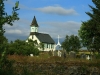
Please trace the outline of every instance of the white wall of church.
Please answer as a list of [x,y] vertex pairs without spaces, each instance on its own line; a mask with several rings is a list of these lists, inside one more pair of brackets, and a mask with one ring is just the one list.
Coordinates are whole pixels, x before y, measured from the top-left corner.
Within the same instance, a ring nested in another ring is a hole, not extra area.
[[36,36],[34,35],[30,35],[29,38],[30,39],[34,40],[33,41],[37,40],[38,45],[40,42]]
[[[54,51],[55,49],[55,44],[50,44],[44,43],[44,50],[42,51]],[[36,39],[38,44],[41,43],[35,35],[30,35],[29,38],[30,40],[31,38],[34,42]],[[40,52],[41,51],[43,50],[39,48]],[[25,41],[28,42],[28,40]]]
[[44,43],[44,51],[54,51],[55,49],[55,44],[50,44]]

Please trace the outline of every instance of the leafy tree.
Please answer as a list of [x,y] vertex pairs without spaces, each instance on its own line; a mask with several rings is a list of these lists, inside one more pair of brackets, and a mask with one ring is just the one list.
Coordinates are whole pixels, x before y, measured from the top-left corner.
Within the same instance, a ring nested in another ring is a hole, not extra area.
[[64,48],[67,52],[71,51],[75,51],[76,53],[79,49],[80,48],[81,48],[80,40],[79,40],[78,36],[74,36],[74,35],[69,36],[67,35],[64,42],[62,44],[63,50]]
[[71,35],[69,41],[70,46],[70,50],[76,51],[80,50],[78,49],[81,48],[80,41],[78,37],[78,36]]
[[39,48],[43,50],[44,50],[44,44],[43,43],[39,43]]
[[5,7],[4,1],[6,0],[0,0],[0,50],[4,51],[2,50],[4,50],[4,45],[3,45],[6,41],[7,43],[7,40],[5,36],[4,37],[5,29],[3,29],[3,26],[6,24],[13,25],[13,23],[15,20],[19,20],[17,10],[19,10],[18,6],[19,2],[17,2],[15,3],[15,7],[13,7],[12,14],[13,15],[8,15],[7,12],[6,12],[4,7]]
[[5,10],[5,6],[4,1],[7,1],[5,0],[0,0],[0,74],[5,75],[12,75],[15,73],[11,73],[14,71],[10,69],[12,69],[10,63],[11,65],[10,61],[7,60],[6,54],[7,52],[6,51],[8,47],[8,43],[6,42],[8,42],[5,36],[4,37],[5,29],[3,29],[3,26],[6,24],[13,25],[13,23],[14,21],[19,19],[18,16],[17,10],[19,10],[18,6],[19,2],[16,2],[14,8],[13,6],[12,15],[8,15],[6,11]]
[[29,38],[28,43],[26,41],[27,45],[26,47],[28,47],[28,55],[31,54],[35,55],[39,55],[39,52],[38,45],[37,41],[34,41],[30,39]]
[[100,42],[100,0],[92,0],[93,4],[94,2],[95,7],[92,7],[90,4],[89,6],[92,10],[92,12],[86,12],[86,14],[90,16],[90,20],[83,22],[82,23],[82,27],[81,25],[79,32],[78,30],[79,34],[79,35],[83,44],[83,46],[87,47],[88,49],[94,52],[97,52],[95,51],[100,52],[100,46],[99,48]]
[[62,41],[62,48],[66,50],[68,53],[70,50],[69,40],[69,36],[67,34],[65,39],[63,43]]

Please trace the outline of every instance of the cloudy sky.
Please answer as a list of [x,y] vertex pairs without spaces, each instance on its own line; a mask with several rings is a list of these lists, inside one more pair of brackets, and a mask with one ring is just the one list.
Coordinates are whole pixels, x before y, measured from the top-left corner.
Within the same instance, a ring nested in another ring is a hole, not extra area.
[[[20,20],[16,21],[15,21],[13,26],[10,26],[6,24],[5,26],[4,24],[4,27],[6,30],[5,36],[10,40],[20,39],[23,40],[27,39],[30,33],[30,25],[32,21],[34,16],[36,17],[39,27],[39,32],[44,33],[50,34],[51,37],[55,39],[56,39],[58,35],[59,35],[61,39],[65,37],[66,35],[70,35],[75,34],[73,35],[78,35],[78,31],[80,28],[82,21],[85,21],[89,19],[89,16],[84,12],[90,12],[91,10],[88,5],[90,5],[94,6],[94,3],[93,5],[92,0],[19,0],[19,6],[20,10],[18,12]],[[12,10],[12,8],[17,0],[7,0],[9,1],[5,1],[5,12],[6,10],[8,14],[11,14]]]

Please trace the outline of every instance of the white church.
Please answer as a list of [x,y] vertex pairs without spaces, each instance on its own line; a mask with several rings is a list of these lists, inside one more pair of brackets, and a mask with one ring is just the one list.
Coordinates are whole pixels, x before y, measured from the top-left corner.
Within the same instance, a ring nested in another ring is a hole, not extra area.
[[[59,41],[59,37],[58,40],[58,44],[56,45],[54,40],[53,40],[49,34],[41,33],[38,32],[39,26],[35,17],[36,16],[34,16],[33,20],[30,26],[31,29],[30,34],[28,38],[28,39],[32,39],[34,42],[36,40],[38,44],[41,43],[45,44],[44,45],[44,50],[42,51],[55,51],[56,49],[56,47],[59,43],[60,47],[61,45]],[[25,41],[28,42],[28,40]],[[41,49],[40,48],[40,50],[41,50]]]

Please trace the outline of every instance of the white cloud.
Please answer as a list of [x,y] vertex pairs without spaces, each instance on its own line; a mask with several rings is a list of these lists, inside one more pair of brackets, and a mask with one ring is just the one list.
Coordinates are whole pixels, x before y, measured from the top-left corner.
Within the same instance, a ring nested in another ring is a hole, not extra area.
[[22,31],[18,29],[12,30],[14,29],[10,30],[9,30],[5,33],[12,34],[22,34]]
[[4,29],[7,31],[5,33],[10,35],[14,35],[13,34],[15,35],[22,36],[28,36],[29,34],[30,27],[29,29],[30,25],[29,23],[30,23],[28,20],[24,19],[20,19],[19,21],[15,21],[13,24],[13,26],[11,26],[7,24],[4,25]]
[[[25,5],[19,3],[19,8],[29,10],[39,11],[44,13],[51,14],[64,15],[62,16],[67,15],[78,15],[78,14],[73,8],[67,9],[58,5],[59,4],[54,4],[54,6],[49,6],[36,8],[32,7],[29,7]],[[16,5],[14,4],[16,3],[12,0],[8,0],[6,3],[12,6]]]
[[[81,25],[81,23],[79,22],[72,21],[68,21],[66,22],[42,22],[39,24],[43,25],[44,25],[44,26],[40,28],[40,32],[42,32],[49,33],[53,38],[57,38],[57,37],[59,34],[61,38],[63,38],[67,35],[73,35],[71,34],[78,35],[78,31]],[[43,27],[44,27],[44,28],[43,29]]]
[[70,8],[71,9],[66,9],[60,6],[49,6],[41,8],[37,8],[35,9],[44,13],[52,14],[63,15],[77,15],[78,14],[74,9]]

